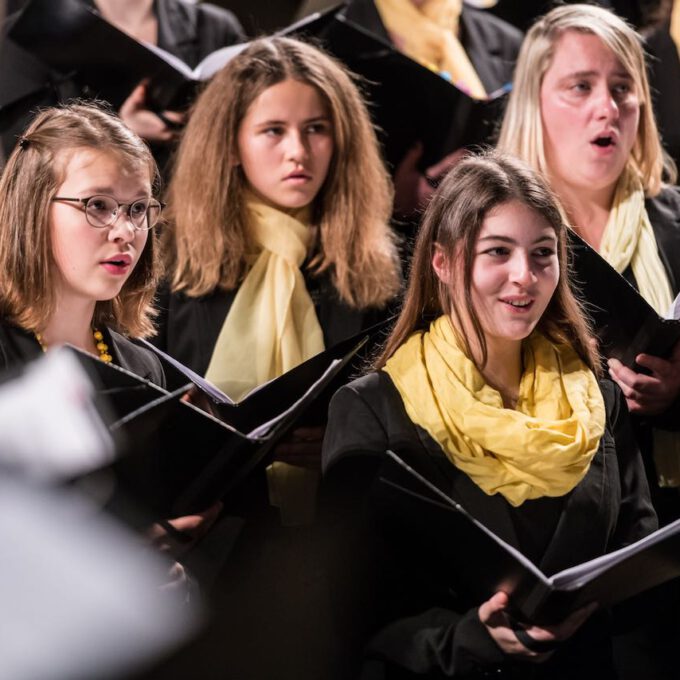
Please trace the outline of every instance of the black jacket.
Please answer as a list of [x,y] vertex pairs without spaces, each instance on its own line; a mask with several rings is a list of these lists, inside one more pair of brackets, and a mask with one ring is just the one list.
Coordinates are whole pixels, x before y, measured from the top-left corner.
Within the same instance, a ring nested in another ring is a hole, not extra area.
[[[162,387],[165,387],[165,376],[159,359],[153,352],[135,344],[120,334],[110,329],[106,328],[102,330],[115,364],[129,371]],[[10,370],[21,366],[31,360],[40,357],[42,350],[39,343],[34,335],[3,320],[0,320],[0,371]]]
[[[167,287],[162,287],[158,296],[157,305],[159,312],[157,323],[158,335],[151,341],[158,347],[201,375],[205,375],[218,337],[238,289],[227,291],[218,290],[201,297],[189,297],[181,293],[169,293]],[[330,347],[387,317],[390,308],[357,310],[348,306],[340,299],[328,277],[313,278],[308,276],[306,280],[307,288],[314,303],[317,316],[323,332],[325,346]]]
[[[506,659],[477,617],[478,602],[469,602],[464,584],[453,583],[437,556],[443,545],[455,547],[456,536],[443,535],[431,526],[425,526],[406,495],[398,503],[379,478],[399,478],[402,473],[384,453],[388,447],[400,453],[410,465],[427,477],[505,541],[527,554],[534,552],[534,561],[548,575],[621,547],[653,531],[657,526],[640,457],[632,436],[625,405],[618,389],[609,380],[601,384],[607,410],[607,428],[586,477],[565,498],[528,501],[514,509],[500,495],[488,496],[450,462],[434,440],[408,418],[398,391],[387,374],[381,372],[368,375],[339,390],[331,402],[324,446],[324,466],[330,480],[336,474],[350,484],[356,522],[364,536],[363,549],[354,549],[354,561],[368,557],[379,573],[372,576],[377,594],[372,601],[376,613],[363,611],[362,620],[372,619],[375,627],[367,647],[365,668],[378,669],[384,678],[419,677],[506,677],[539,678],[612,677],[607,614],[599,613],[544,664],[519,664]],[[341,596],[344,620],[353,620],[345,612],[352,605]],[[460,546],[460,559],[475,559]],[[353,585],[349,593],[362,592]]]

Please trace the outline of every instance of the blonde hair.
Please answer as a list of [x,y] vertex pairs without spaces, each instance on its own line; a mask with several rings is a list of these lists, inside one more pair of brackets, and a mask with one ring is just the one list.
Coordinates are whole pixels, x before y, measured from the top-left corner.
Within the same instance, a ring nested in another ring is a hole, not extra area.
[[608,10],[593,5],[575,4],[558,7],[541,18],[531,27],[522,44],[515,71],[513,87],[502,123],[498,144],[499,149],[522,158],[545,176],[549,176],[549,169],[546,161],[540,105],[540,91],[544,75],[550,66],[558,40],[567,31],[595,35],[613,53],[633,79],[640,98],[640,119],[636,139],[628,161],[629,166],[641,179],[647,196],[656,196],[662,188],[664,178],[671,183],[675,182],[677,175],[675,164],[662,148],[653,110],[643,48],[640,35],[622,19]]
[[[75,103],[43,110],[32,122],[9,157],[0,180],[0,315],[16,325],[31,331],[41,330],[54,311],[56,303],[52,283],[53,256],[49,222],[50,201],[63,181],[64,163],[58,156],[65,151],[87,148],[114,154],[122,163],[147,168],[152,186],[157,185],[158,175],[156,164],[147,146],[114,115],[93,104]],[[154,334],[152,302],[160,275],[160,261],[153,229],[137,264],[116,298],[96,303],[93,321],[94,326],[106,325],[130,336],[143,337]]]
[[217,288],[231,290],[239,284],[247,270],[245,255],[251,245],[246,216],[244,190],[248,183],[237,160],[237,131],[250,105],[266,88],[290,78],[315,87],[329,107],[333,125],[334,151],[328,174],[314,202],[312,219],[317,231],[309,267],[313,275],[328,271],[340,298],[352,307],[380,306],[396,294],[400,284],[399,260],[393,234],[388,224],[391,212],[392,194],[390,181],[380,156],[376,137],[361,95],[341,65],[316,48],[293,39],[278,37],[256,40],[216,75],[195,103],[180,144],[168,195],[168,220],[171,226],[164,235],[164,249],[172,289],[194,297],[206,294]]
[[[480,369],[484,366],[488,357],[483,328],[474,307],[472,296],[472,273],[476,241],[487,215],[496,208],[511,201],[519,201],[543,217],[555,232],[560,275],[556,289],[537,326],[537,330],[555,344],[569,344],[598,376],[601,372],[599,356],[590,340],[592,336],[584,310],[572,291],[568,273],[566,230],[556,198],[542,178],[525,163],[512,156],[493,151],[475,156],[470,156],[456,164],[433,195],[425,212],[418,235],[402,309],[391,333],[373,368],[380,369],[414,331],[427,328],[431,320],[445,313],[457,319],[456,332],[467,356],[475,360],[469,339],[463,332],[461,320],[469,320],[481,352]],[[440,281],[433,267],[432,261],[438,246],[461,270],[461,290],[455,290]]]

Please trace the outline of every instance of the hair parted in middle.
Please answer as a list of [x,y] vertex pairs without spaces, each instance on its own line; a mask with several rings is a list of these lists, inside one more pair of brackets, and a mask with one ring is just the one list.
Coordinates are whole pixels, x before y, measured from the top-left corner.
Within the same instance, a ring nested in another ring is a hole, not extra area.
[[[160,179],[155,161],[147,145],[116,116],[98,103],[75,102],[42,110],[27,128],[6,164],[0,180],[0,315],[26,330],[40,331],[56,308],[51,276],[54,265],[50,232],[50,203],[64,179],[64,173],[71,153],[85,149],[110,153],[125,167],[142,168],[148,175],[152,191],[158,188]],[[160,254],[156,244],[156,236],[152,228],[135,268],[115,299],[96,302],[93,323],[97,327],[105,325],[132,337],[145,337],[155,334],[153,300],[161,274]]]
[[[554,229],[556,235],[559,276],[557,287],[536,328],[554,344],[569,344],[598,376],[601,371],[599,356],[591,342],[591,334],[584,311],[571,289],[568,273],[566,229],[555,197],[543,179],[525,163],[511,156],[494,151],[466,157],[452,169],[435,192],[424,214],[417,239],[402,309],[382,352],[375,363],[375,368],[382,368],[385,363],[413,332],[427,327],[432,319],[444,314],[450,315],[454,321],[454,329],[467,356],[474,360],[470,340],[463,331],[461,320],[469,320],[481,353],[480,369],[487,361],[487,347],[482,326],[474,306],[472,295],[472,273],[475,256],[475,245],[486,216],[497,207],[512,201],[518,201],[535,211]],[[453,270],[460,272],[460,283],[452,287],[445,284],[438,278],[432,263],[437,248],[441,248],[453,264]]]
[[171,289],[196,297],[218,289],[229,290],[237,287],[247,271],[245,255],[251,244],[246,214],[245,191],[247,181],[238,162],[237,133],[250,105],[266,89],[290,78],[315,87],[329,108],[333,131],[334,150],[328,174],[312,206],[312,224],[316,231],[309,266],[312,275],[328,271],[341,299],[352,307],[380,306],[396,294],[400,284],[399,260],[393,233],[388,224],[392,206],[392,190],[365,103],[350,76],[339,63],[315,47],[290,38],[276,37],[255,40],[215,76],[196,101],[180,144],[169,189],[167,215],[170,226],[163,238]]
[[641,178],[646,195],[655,196],[661,191],[663,179],[673,184],[678,176],[675,164],[662,147],[653,109],[641,36],[621,18],[609,10],[594,5],[570,4],[553,9],[534,23],[523,41],[516,65],[512,88],[502,123],[497,147],[501,150],[523,159],[545,176],[550,176],[545,153],[540,98],[543,77],[551,65],[557,42],[564,33],[570,31],[596,36],[613,53],[633,79],[640,99],[640,120],[636,139],[628,162]]

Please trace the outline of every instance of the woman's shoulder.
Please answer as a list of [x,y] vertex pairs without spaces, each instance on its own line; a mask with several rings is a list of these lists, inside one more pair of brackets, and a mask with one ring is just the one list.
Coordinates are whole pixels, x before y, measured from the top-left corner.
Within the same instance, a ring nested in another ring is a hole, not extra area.
[[498,52],[507,59],[515,59],[519,51],[523,38],[523,33],[517,28],[508,22],[486,11],[464,6],[462,16],[465,27],[468,32],[474,32],[476,37],[489,51]]
[[164,371],[159,357],[151,350],[138,344],[109,327],[108,332],[113,346],[112,349],[121,367],[159,386],[164,387],[166,383]]
[[654,227],[661,221],[669,223],[675,223],[680,225],[680,187],[673,185],[664,185],[660,192],[655,196],[646,198],[646,206],[650,221]]

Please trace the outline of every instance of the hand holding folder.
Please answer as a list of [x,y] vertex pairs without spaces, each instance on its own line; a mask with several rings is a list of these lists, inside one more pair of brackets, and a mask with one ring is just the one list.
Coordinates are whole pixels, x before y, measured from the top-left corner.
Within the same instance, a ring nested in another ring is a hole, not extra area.
[[56,71],[70,74],[81,87],[86,87],[92,94],[119,107],[128,95],[144,79],[148,79],[148,104],[156,111],[183,109],[190,103],[200,82],[211,77],[241,48],[237,46],[224,47],[207,56],[196,68],[191,69],[177,57],[154,45],[140,42],[106,21],[97,11],[78,0],[30,0],[10,32],[10,38]]
[[455,551],[448,566],[451,574],[464,584],[471,599],[484,603],[500,590],[509,596],[509,612],[518,622],[545,627],[562,623],[575,612],[595,603],[601,606],[610,606],[680,575],[680,519],[625,547],[549,576],[545,575],[524,555],[497,536],[429,480],[411,467],[396,452],[386,452],[407,474],[410,484],[383,477],[379,480],[387,492],[401,502],[408,498],[424,524],[441,527],[443,535],[457,537],[452,543],[465,546],[469,557],[463,560]]

